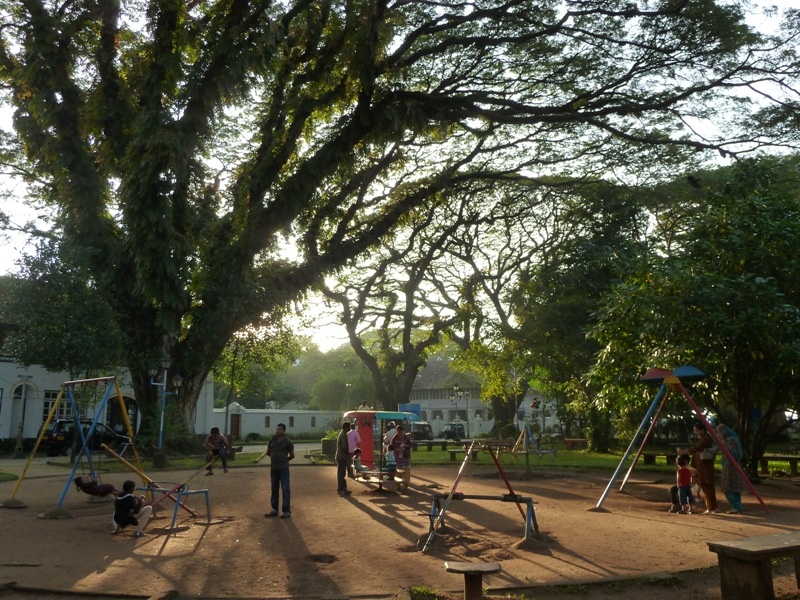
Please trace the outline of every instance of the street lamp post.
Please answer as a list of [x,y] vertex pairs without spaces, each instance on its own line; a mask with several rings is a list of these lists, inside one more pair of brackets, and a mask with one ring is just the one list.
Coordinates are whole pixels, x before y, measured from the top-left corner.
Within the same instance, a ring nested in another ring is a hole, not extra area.
[[154,377],[158,374],[159,369],[158,365],[151,365],[148,370],[150,377],[150,384],[157,387],[161,387],[161,396],[160,419],[158,449],[161,450],[163,446],[163,436],[166,401],[167,393],[177,395],[177,388],[179,388],[182,382],[182,378],[176,374],[173,378],[173,384],[176,389],[176,392],[167,392],[168,376],[168,370],[171,364],[171,359],[165,356],[161,361],[160,365],[163,370],[163,378],[161,382],[154,381]]
[[465,401],[467,417],[466,422],[466,435],[468,439],[470,436],[470,429],[469,398],[470,394],[469,391],[461,391],[459,384],[453,384],[453,392],[450,396],[450,400],[455,403],[456,414],[458,417],[458,400],[463,398]]

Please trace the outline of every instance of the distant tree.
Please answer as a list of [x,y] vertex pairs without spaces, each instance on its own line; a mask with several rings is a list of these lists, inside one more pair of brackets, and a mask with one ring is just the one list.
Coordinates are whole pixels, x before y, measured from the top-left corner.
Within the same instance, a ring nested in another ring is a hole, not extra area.
[[624,277],[629,264],[641,254],[645,214],[640,204],[640,190],[597,182],[574,189],[571,194],[562,196],[558,209],[558,222],[553,228],[569,232],[548,248],[529,266],[511,295],[516,327],[508,334],[524,352],[526,367],[536,388],[559,402],[558,413],[568,428],[579,415],[588,426],[589,447],[596,451],[607,451],[611,443],[611,411],[601,400],[600,389],[585,378],[600,347],[595,340],[587,339],[587,333],[593,322],[593,313],[599,308],[603,294]]
[[228,344],[214,366],[215,381],[224,385],[226,394],[224,406],[229,406],[234,399],[247,408],[264,408],[265,401],[272,393],[270,373],[286,371],[301,352],[301,341],[290,331],[282,327],[280,320],[273,328],[238,332]]
[[[549,1],[489,2],[477,8],[458,2],[221,1],[45,2],[0,0],[0,78],[14,111],[18,175],[40,185],[67,237],[85,255],[94,285],[116,321],[138,404],[147,413],[159,393],[149,382],[147,364],[167,354],[184,379],[178,404],[188,425],[205,376],[236,332],[261,325],[263,315],[281,310],[326,276],[368,252],[404,218],[443,191],[463,182],[502,180],[521,172],[529,176],[582,175],[647,163],[667,168],[681,149],[748,149],[792,135],[773,127],[767,140],[752,115],[760,107],[730,96],[739,88],[751,93],[766,79],[765,102],[789,107],[796,98],[794,37],[764,39],[747,28],[739,4],[694,0],[665,3],[595,0],[575,4]],[[689,126],[706,120],[715,124],[700,136]]]

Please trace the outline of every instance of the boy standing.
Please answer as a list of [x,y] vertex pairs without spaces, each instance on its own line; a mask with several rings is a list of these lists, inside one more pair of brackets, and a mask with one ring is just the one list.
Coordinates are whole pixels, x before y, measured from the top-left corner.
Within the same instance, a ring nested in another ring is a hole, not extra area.
[[691,514],[691,506],[694,502],[694,498],[692,492],[692,484],[693,470],[688,466],[690,461],[689,455],[681,454],[676,458],[677,472],[677,481],[679,500],[682,509],[678,512],[681,514]]

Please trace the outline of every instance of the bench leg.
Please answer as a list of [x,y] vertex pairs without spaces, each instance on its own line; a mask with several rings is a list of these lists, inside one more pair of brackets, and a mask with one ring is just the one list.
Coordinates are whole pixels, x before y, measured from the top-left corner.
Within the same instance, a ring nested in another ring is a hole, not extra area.
[[769,559],[761,561],[743,561],[735,558],[719,555],[719,564],[721,591],[722,600],[774,600],[774,593],[771,563]]
[[482,576],[480,573],[474,574],[465,573],[464,596],[464,600],[481,600],[482,596]]
[[800,588],[800,554],[793,555],[796,583],[799,590]]

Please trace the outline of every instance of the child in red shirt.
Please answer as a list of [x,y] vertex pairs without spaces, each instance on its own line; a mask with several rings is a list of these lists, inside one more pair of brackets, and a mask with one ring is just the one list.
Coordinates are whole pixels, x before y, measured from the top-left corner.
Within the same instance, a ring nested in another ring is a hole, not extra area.
[[692,492],[692,480],[694,469],[688,466],[691,458],[688,454],[681,454],[676,458],[677,472],[677,483],[679,499],[682,509],[678,512],[681,514],[691,514],[691,507],[694,502],[694,498]]

